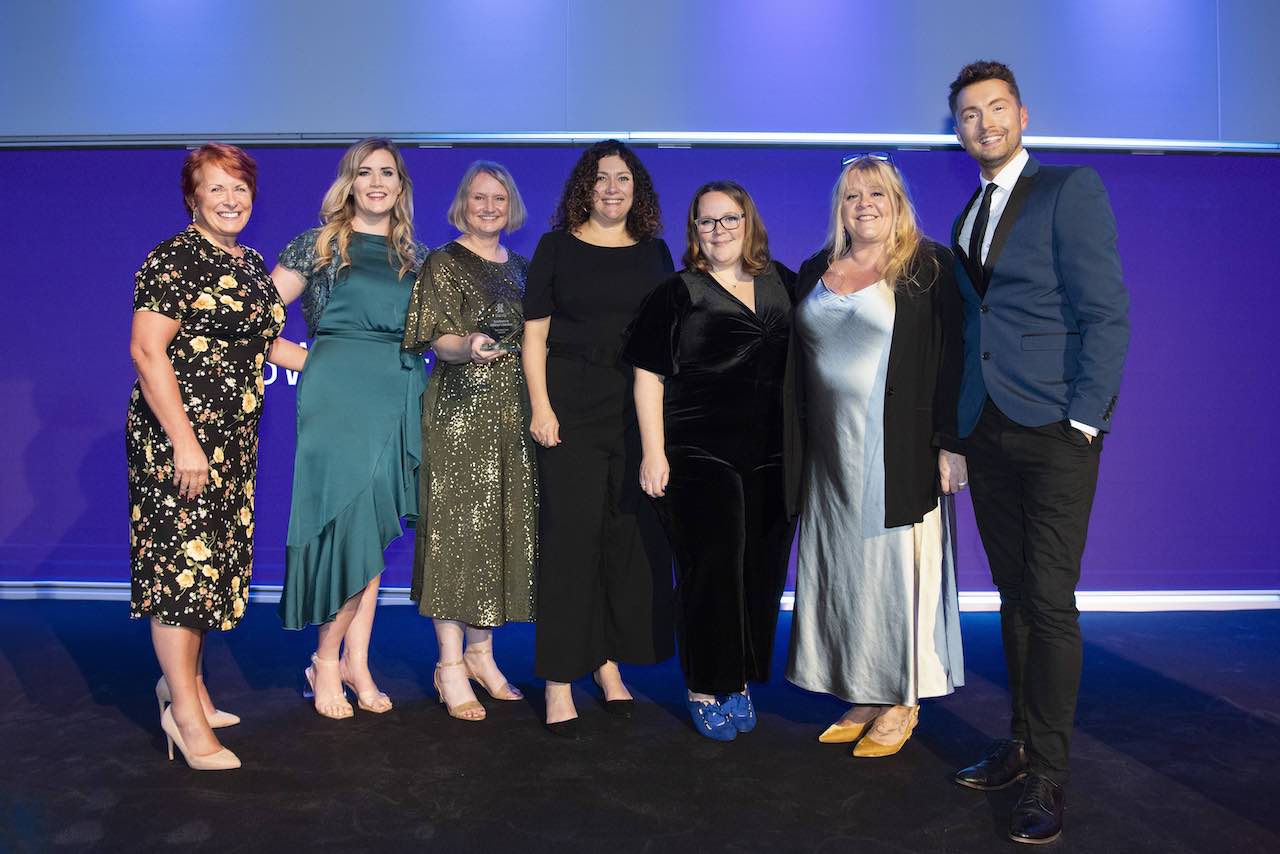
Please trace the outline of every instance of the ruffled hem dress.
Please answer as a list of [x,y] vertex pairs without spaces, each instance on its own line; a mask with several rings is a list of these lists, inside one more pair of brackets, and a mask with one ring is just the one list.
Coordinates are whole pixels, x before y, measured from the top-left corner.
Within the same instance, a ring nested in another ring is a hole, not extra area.
[[[286,629],[331,621],[342,606],[385,569],[384,549],[416,520],[418,480],[422,441],[419,412],[427,381],[422,357],[401,351],[405,317],[413,282],[413,272],[402,277],[389,261],[385,237],[354,233],[349,246],[351,264],[334,283],[316,323],[315,339],[297,387],[297,440],[290,520],[286,548],[286,574],[279,612]],[[308,232],[294,241],[281,256],[280,263],[310,278],[316,232]]]

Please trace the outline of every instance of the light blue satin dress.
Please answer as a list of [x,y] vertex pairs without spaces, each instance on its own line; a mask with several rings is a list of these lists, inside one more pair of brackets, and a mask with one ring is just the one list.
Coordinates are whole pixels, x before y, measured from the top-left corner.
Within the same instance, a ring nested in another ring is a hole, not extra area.
[[794,324],[805,362],[806,436],[805,488],[798,546],[796,598],[787,679],[802,688],[832,694],[852,703],[915,705],[921,697],[943,696],[964,683],[955,576],[952,499],[944,499],[918,524],[885,529],[884,405],[888,362],[895,312],[894,295],[883,281],[849,295],[834,295],[821,281],[796,309]]

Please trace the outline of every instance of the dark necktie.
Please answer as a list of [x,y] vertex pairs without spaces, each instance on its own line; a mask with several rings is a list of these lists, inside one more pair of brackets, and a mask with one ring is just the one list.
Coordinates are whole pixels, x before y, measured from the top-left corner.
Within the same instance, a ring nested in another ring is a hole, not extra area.
[[989,219],[991,201],[997,186],[992,182],[987,185],[980,203],[970,236],[968,251],[970,261],[975,269],[980,270],[984,267],[981,255],[982,246]]

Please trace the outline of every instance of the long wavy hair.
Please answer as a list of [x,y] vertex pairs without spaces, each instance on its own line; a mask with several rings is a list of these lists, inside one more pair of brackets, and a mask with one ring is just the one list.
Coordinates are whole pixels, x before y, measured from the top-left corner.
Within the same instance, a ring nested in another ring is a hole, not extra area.
[[771,259],[767,232],[753,199],[743,186],[734,181],[720,180],[706,183],[696,191],[691,202],[686,222],[687,247],[682,260],[686,267],[693,267],[707,273],[711,273],[711,266],[702,252],[696,224],[699,203],[702,197],[711,192],[722,192],[741,208],[744,214],[744,221],[739,227],[745,230],[742,236],[743,252],[741,262],[744,271],[752,276],[759,276],[767,269]]
[[887,239],[884,278],[888,286],[898,289],[909,287],[928,289],[938,273],[938,262],[932,253],[924,251],[927,241],[921,230],[902,175],[892,162],[864,156],[854,160],[842,170],[832,192],[830,222],[826,247],[829,265],[848,253],[852,242],[841,215],[848,182],[856,172],[869,182],[883,186],[888,193],[894,217],[893,226]]
[[353,228],[351,223],[355,215],[355,205],[352,190],[360,166],[374,151],[385,150],[391,154],[401,182],[401,192],[390,213],[390,228],[388,238],[388,262],[402,277],[417,267],[416,247],[413,235],[413,218],[412,183],[399,150],[390,140],[383,138],[366,138],[352,145],[340,160],[337,176],[325,194],[320,211],[321,229],[317,239],[315,270],[320,270],[332,263],[335,250],[341,260],[339,271],[350,266],[349,245]]
[[633,180],[633,199],[626,221],[627,232],[634,240],[641,241],[656,237],[662,230],[659,200],[650,175],[634,152],[620,141],[612,139],[595,143],[583,153],[573,168],[563,188],[559,203],[550,223],[553,229],[573,231],[585,224],[593,208],[593,198],[599,162],[602,158],[613,155],[619,156],[630,170]]

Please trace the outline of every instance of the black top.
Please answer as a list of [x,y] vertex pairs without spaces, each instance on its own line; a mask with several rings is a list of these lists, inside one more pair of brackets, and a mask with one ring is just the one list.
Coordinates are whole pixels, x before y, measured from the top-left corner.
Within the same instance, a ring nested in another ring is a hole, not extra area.
[[563,229],[543,234],[530,262],[524,302],[525,317],[530,320],[553,317],[548,342],[553,353],[560,349],[590,358],[591,353],[601,354],[598,361],[613,362],[620,350],[624,333],[641,302],[660,281],[675,269],[666,242],[659,238],[645,240],[631,246],[604,247],[586,243]]
[[728,450],[728,442],[750,457],[781,452],[782,388],[791,321],[791,286],[796,276],[775,261],[755,281],[755,312],[707,274],[696,269],[686,269],[659,285],[644,302],[632,326],[623,353],[623,360],[665,378],[663,409],[666,444]]
[[[895,311],[886,380],[884,415],[884,445],[886,528],[918,523],[936,504],[940,490],[937,463],[938,448],[963,454],[963,444],[956,436],[956,419],[963,351],[960,301],[954,273],[954,261],[950,250],[929,240],[922,249],[922,258],[936,260],[937,274],[929,282],[894,289]],[[804,460],[804,399],[802,347],[792,346],[786,374],[785,455],[788,513],[799,513]],[[805,298],[829,267],[825,249],[802,264],[795,287],[797,304]]]

